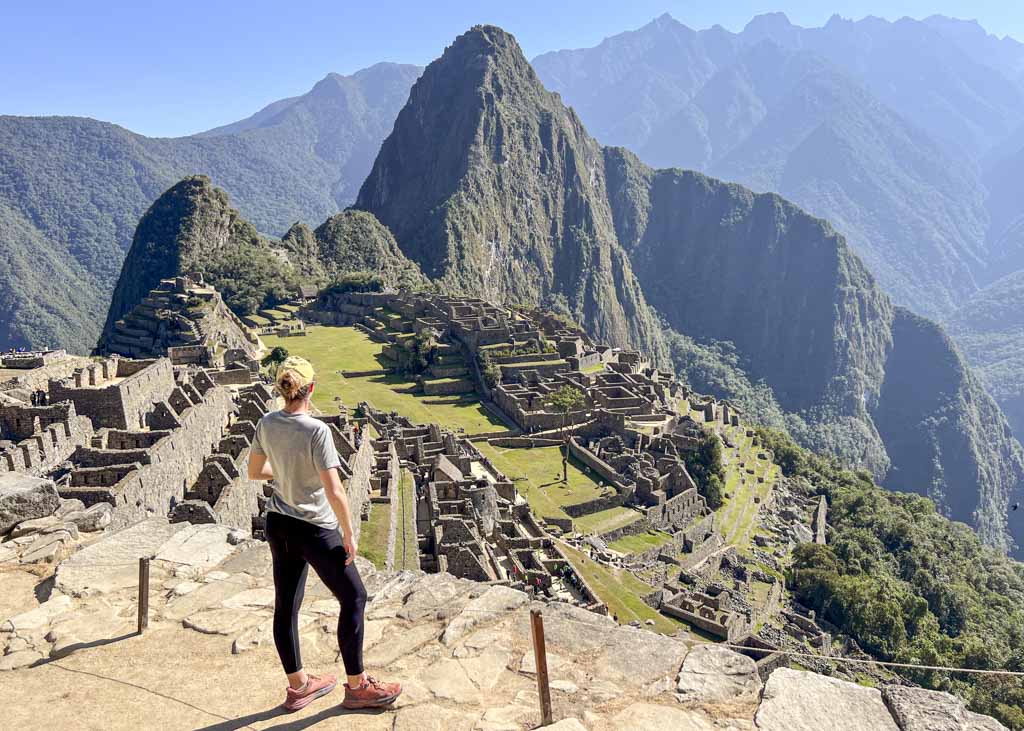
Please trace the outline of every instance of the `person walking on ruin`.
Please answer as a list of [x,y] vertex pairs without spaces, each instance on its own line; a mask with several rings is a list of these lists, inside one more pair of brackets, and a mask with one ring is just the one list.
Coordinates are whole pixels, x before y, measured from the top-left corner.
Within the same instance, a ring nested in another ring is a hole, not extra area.
[[276,374],[276,389],[285,402],[284,409],[266,414],[258,423],[250,454],[248,473],[250,480],[274,480],[274,490],[267,506],[265,535],[271,550],[275,591],[273,638],[288,681],[284,709],[295,712],[335,689],[338,679],[332,675],[315,676],[304,671],[300,657],[298,620],[309,564],[339,601],[338,642],[347,677],[343,708],[381,708],[392,704],[402,692],[401,684],[379,682],[364,671],[362,653],[366,592],[354,561],[357,549],[347,495],[339,476],[340,460],[328,425],[310,416],[310,400],[315,388],[315,374],[311,363],[293,355],[281,363]]

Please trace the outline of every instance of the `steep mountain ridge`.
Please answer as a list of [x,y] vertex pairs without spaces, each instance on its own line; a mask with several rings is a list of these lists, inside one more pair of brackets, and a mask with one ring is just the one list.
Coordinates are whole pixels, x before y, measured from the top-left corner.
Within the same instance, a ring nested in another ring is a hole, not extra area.
[[[935,142],[913,117],[877,96],[871,63],[855,63],[825,48],[824,34],[839,43],[848,35],[886,35],[860,23],[848,28],[835,19],[822,29],[799,29],[780,14],[755,18],[741,34],[731,34],[718,27],[696,32],[665,15],[637,31],[620,34],[591,49],[542,54],[534,62],[542,79],[580,110],[583,120],[602,142],[625,146],[656,167],[685,166],[762,191],[775,191],[835,223],[897,301],[932,317],[943,316],[987,280],[985,192],[977,165],[958,151]],[[614,124],[621,116],[617,93],[622,78],[631,79],[629,114],[639,118],[629,129]],[[934,44],[954,45],[923,27]],[[621,61],[614,66],[606,61],[613,48]]]
[[688,171],[649,169],[626,150],[607,148],[609,192],[619,233],[648,299],[674,328],[703,341],[730,341],[749,364],[748,375],[769,385],[780,407],[800,418],[788,425],[805,444],[871,469],[889,488],[923,492],[958,519],[973,522],[986,541],[1006,549],[1010,544],[1006,531],[1008,509],[1024,478],[1024,455],[998,407],[969,370],[951,340],[933,323],[892,305],[862,263],[827,222],[812,217],[775,194],[759,194]]
[[645,303],[625,253],[617,243],[609,209],[603,194],[603,156],[600,146],[586,133],[575,114],[542,86],[512,36],[491,26],[478,26],[457,38],[438,60],[429,65],[413,89],[362,188],[355,207],[371,212],[393,232],[404,253],[443,287],[477,293],[496,300],[530,302],[555,307],[577,319],[597,336],[618,346],[636,345],[661,361],[668,359],[658,323]]
[[[459,38],[423,72],[361,191],[356,206],[374,212],[393,232],[402,251],[445,288],[486,294],[491,299],[544,301],[553,294],[566,296],[569,311],[600,338],[650,349],[644,322],[628,330],[618,326],[623,311],[654,305],[671,326],[694,338],[733,342],[754,379],[764,379],[784,410],[797,414],[804,426],[803,441],[869,467],[895,487],[937,495],[954,518],[975,522],[989,542],[1007,549],[1006,514],[1009,498],[1024,476],[1024,460],[996,406],[973,380],[952,343],[931,323],[902,316],[832,227],[780,198],[679,170],[653,170],[624,150],[599,147],[573,113],[542,87],[511,36],[497,28],[479,25]],[[936,353],[936,362],[918,362],[916,376],[923,398],[904,398],[890,386],[903,370],[900,357],[918,337]],[[938,465],[937,477],[922,485],[900,481],[922,452],[917,440],[908,446],[892,437],[909,428],[920,429],[920,439],[939,443],[927,456]],[[994,442],[990,451],[977,444],[980,429]],[[604,283],[603,293],[593,298],[593,289]]]
[[346,78],[332,73],[307,94],[273,104],[244,121],[195,136],[171,139],[142,137],[118,126],[85,118],[0,116],[0,222],[23,233],[0,241],[0,249],[13,261],[38,257],[60,261],[57,278],[74,296],[67,299],[67,322],[45,313],[49,291],[36,276],[16,276],[14,268],[0,267],[0,289],[13,305],[0,311],[0,348],[26,344],[64,346],[86,351],[94,343],[138,219],[162,192],[185,175],[204,173],[229,192],[259,230],[282,235],[294,220],[320,221],[350,202],[372,164],[372,159],[420,68],[395,64],[380,64]]

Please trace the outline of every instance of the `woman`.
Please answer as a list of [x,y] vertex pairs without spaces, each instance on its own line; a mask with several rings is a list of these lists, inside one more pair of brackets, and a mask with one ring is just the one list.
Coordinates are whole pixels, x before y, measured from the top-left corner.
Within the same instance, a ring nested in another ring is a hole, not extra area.
[[298,618],[309,564],[341,603],[337,637],[347,676],[344,708],[378,708],[392,704],[402,691],[398,683],[381,683],[366,674],[362,665],[363,615],[367,596],[354,561],[356,546],[347,496],[337,472],[340,462],[328,425],[310,416],[310,400],[315,388],[314,370],[307,360],[292,356],[279,366],[276,378],[277,391],[285,401],[285,407],[260,419],[251,448],[248,472],[250,480],[274,480],[274,490],[267,506],[266,537],[272,554],[275,597],[273,636],[289,685],[284,706],[287,711],[297,711],[335,688],[338,679],[332,675],[314,676],[303,671],[299,649]]

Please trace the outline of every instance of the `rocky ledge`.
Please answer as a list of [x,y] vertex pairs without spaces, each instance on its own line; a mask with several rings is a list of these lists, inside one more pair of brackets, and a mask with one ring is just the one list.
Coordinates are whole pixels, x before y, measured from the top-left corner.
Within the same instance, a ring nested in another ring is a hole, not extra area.
[[[639,628],[619,627],[609,619],[561,603],[531,605],[528,596],[510,588],[420,572],[380,573],[360,559],[360,568],[371,597],[366,614],[366,665],[375,673],[404,682],[405,692],[392,712],[349,718],[354,728],[510,731],[536,727],[540,720],[528,617],[532,605],[543,609],[556,729],[565,730],[664,729],[800,731],[804,729],[929,731],[961,729],[993,730],[1004,728],[992,719],[967,712],[959,700],[946,694],[898,686],[874,689],[788,668],[775,669],[763,686],[751,659],[716,645],[691,644]],[[37,590],[46,600],[0,622],[1,670],[15,670],[18,679],[47,671],[48,661],[82,651],[84,659],[114,638],[129,636],[135,629],[138,556],[151,555],[150,632],[194,632],[220,639],[228,662],[243,663],[249,656],[274,665],[271,631],[273,593],[267,544],[238,538],[222,526],[175,524],[153,518],[89,545],[60,563],[54,576]],[[311,575],[300,620],[304,657],[311,668],[337,662],[334,634],[339,606],[320,582]]]

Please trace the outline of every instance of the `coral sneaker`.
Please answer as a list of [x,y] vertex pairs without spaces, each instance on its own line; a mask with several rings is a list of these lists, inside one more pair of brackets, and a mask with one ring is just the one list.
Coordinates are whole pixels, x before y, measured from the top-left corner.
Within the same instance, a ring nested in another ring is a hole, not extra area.
[[353,689],[346,682],[345,687],[345,698],[341,706],[347,709],[364,709],[385,707],[391,704],[398,698],[402,691],[400,683],[382,683],[368,675],[360,687]]
[[337,686],[337,678],[333,675],[326,675],[322,676],[308,675],[307,683],[302,689],[287,688],[287,696],[282,708],[289,712],[294,712],[300,710],[313,701],[331,692]]

